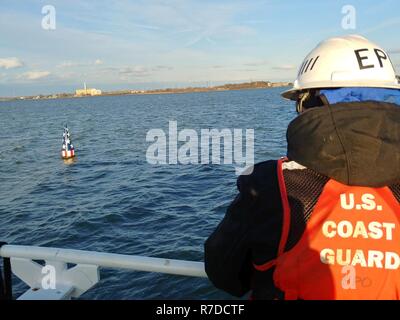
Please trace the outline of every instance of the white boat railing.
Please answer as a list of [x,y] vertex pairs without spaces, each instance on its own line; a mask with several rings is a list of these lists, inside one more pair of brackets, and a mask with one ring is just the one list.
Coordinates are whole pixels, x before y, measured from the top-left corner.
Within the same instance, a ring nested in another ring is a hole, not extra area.
[[[42,299],[67,299],[78,297],[98,283],[100,279],[99,268],[114,268],[138,271],[154,272],[195,277],[207,277],[204,268],[204,263],[200,262],[178,260],[119,254],[69,249],[39,247],[35,246],[3,245],[0,249],[0,257],[10,258],[12,272],[31,288],[18,298],[31,300]],[[45,265],[41,264],[33,260],[45,260]],[[77,264],[69,269],[68,264]]]

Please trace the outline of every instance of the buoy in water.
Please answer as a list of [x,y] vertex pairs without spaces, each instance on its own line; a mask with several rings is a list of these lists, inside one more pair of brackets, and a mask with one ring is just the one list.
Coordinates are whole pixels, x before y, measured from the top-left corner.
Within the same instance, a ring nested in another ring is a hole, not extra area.
[[63,159],[70,159],[75,157],[75,152],[74,147],[72,143],[69,131],[66,124],[63,134],[63,139],[62,146],[61,155]]

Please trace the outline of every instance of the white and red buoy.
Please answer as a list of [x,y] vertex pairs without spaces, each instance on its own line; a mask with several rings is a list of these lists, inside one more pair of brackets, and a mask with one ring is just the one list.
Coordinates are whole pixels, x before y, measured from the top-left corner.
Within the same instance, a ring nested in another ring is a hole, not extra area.
[[72,143],[69,131],[66,124],[64,129],[63,136],[63,141],[62,146],[61,155],[63,159],[70,159],[75,157],[75,152],[74,147]]

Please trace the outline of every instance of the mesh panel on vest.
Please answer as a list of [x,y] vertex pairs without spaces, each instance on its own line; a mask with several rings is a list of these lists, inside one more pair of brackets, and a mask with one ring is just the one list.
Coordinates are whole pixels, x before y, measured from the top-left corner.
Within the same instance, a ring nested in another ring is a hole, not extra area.
[[390,188],[397,201],[400,203],[400,184],[395,184],[391,186],[390,187]]
[[303,235],[307,222],[310,218],[314,208],[322,192],[325,185],[329,180],[329,178],[318,173],[310,169],[305,169],[303,170],[285,170],[283,171],[291,213],[291,220],[288,238],[285,249],[287,251],[293,248]]

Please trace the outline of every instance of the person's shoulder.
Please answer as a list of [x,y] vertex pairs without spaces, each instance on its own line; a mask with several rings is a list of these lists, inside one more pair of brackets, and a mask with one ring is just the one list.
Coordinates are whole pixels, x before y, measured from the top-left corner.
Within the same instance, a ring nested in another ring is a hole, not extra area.
[[237,180],[237,186],[239,191],[243,193],[249,192],[254,195],[260,192],[266,191],[272,188],[276,188],[278,183],[277,172],[277,168],[278,160],[269,160],[256,164],[245,171]]

